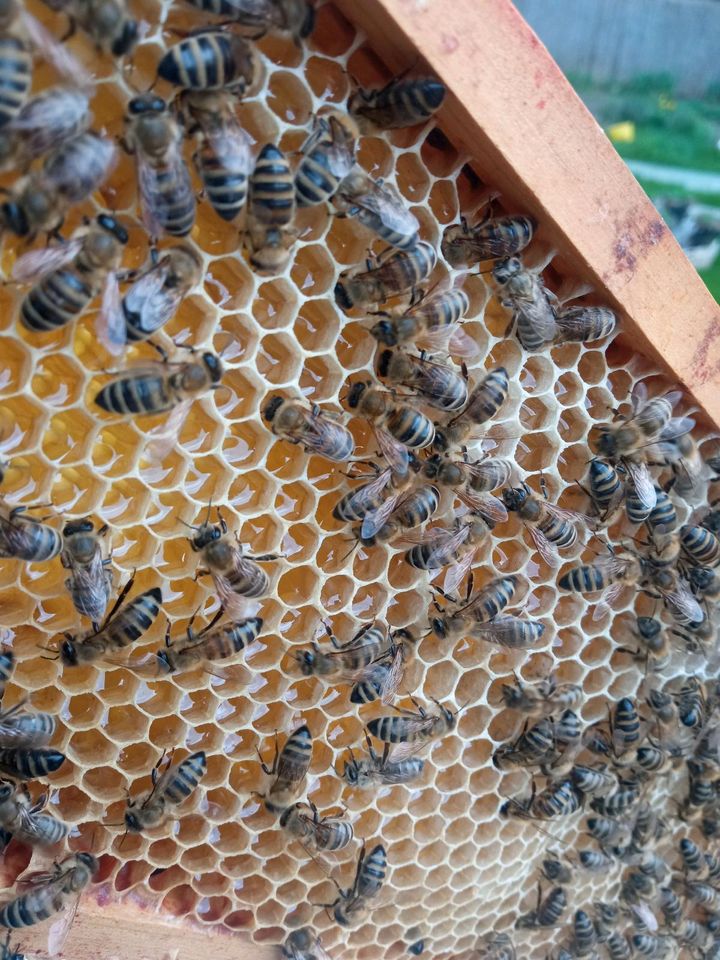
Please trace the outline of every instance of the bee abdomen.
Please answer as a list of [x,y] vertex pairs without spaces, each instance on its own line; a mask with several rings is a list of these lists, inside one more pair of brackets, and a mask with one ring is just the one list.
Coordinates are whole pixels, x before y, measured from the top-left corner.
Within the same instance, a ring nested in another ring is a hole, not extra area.
[[337,821],[327,833],[325,840],[322,844],[318,843],[318,847],[325,850],[332,851],[341,849],[347,846],[353,838],[354,834],[352,826],[350,823],[343,821]]
[[546,515],[538,525],[540,530],[545,534],[546,538],[559,547],[568,547],[573,545],[577,539],[577,532],[572,524],[565,519],[557,518],[551,515]]
[[22,303],[20,314],[23,325],[28,329],[37,332],[46,332],[63,326],[82,313],[94,295],[93,291],[73,269],[55,270],[29,291]]
[[231,86],[242,77],[240,60],[242,55],[238,56],[239,46],[242,42],[240,38],[215,30],[186,38],[166,52],[158,66],[158,75],[172,84],[190,89],[218,89]]
[[677,522],[677,516],[675,508],[669,496],[660,488],[656,486],[656,504],[650,513],[647,519],[648,523],[655,529],[663,533],[672,531],[675,527]]
[[254,214],[263,224],[287,225],[294,215],[295,197],[294,185],[289,165],[283,153],[273,144],[266,144],[260,153],[250,183],[249,202]]
[[43,777],[57,770],[65,762],[65,756],[57,750],[46,748],[10,749],[0,750],[0,768],[19,779],[28,780]]
[[607,509],[620,487],[620,480],[616,471],[612,466],[599,459],[593,459],[590,464],[589,473],[590,489],[594,500],[601,509]]
[[133,642],[149,629],[159,613],[162,602],[162,594],[160,588],[153,588],[134,598],[112,622],[108,634],[111,641],[116,645],[123,646]]
[[325,150],[314,150],[305,156],[296,172],[295,179],[295,190],[298,206],[308,206],[320,204],[332,197],[338,188],[338,179],[329,171],[328,160]]
[[400,408],[391,415],[387,423],[388,430],[401,443],[410,448],[422,448],[431,444],[434,438],[435,429],[433,423],[422,413],[406,408]]
[[208,199],[216,213],[223,219],[229,222],[233,220],[241,211],[246,199],[248,191],[248,176],[243,172],[231,171],[209,150],[204,150],[200,156],[199,171]]
[[571,569],[558,580],[559,589],[577,591],[582,593],[602,590],[607,586],[608,581],[602,570],[594,565],[581,565]]
[[123,376],[111,382],[101,389],[95,398],[95,404],[109,412],[119,414],[148,414],[159,413],[171,408],[173,404],[171,398],[168,394],[162,377],[151,375],[146,376]]
[[701,526],[684,525],[681,529],[681,541],[683,549],[694,562],[705,565],[713,566],[720,562],[720,541],[713,533]]
[[411,729],[405,718],[392,716],[384,716],[370,721],[367,726],[371,734],[381,741],[391,743],[398,743],[403,742],[407,739]]
[[190,795],[207,771],[207,763],[204,751],[200,751],[188,757],[178,765],[172,780],[166,789],[167,798],[177,805]]
[[162,229],[171,236],[185,236],[190,233],[195,222],[196,204],[195,196],[187,170],[183,163],[180,167],[170,166],[156,168],[157,184],[157,192],[153,197],[153,213]]
[[32,56],[27,46],[21,39],[10,36],[0,37],[0,126],[5,125],[18,113],[24,102],[31,86],[32,70]]

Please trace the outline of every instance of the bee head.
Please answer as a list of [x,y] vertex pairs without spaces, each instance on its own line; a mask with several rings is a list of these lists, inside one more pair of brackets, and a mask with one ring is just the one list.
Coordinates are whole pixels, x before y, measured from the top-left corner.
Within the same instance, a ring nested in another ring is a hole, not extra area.
[[690,571],[688,577],[691,586],[697,590],[705,590],[712,585],[715,578],[715,573],[712,568],[704,567],[693,567]]
[[423,467],[425,477],[432,480],[436,479],[441,471],[443,463],[443,460],[439,454],[435,454],[431,456],[424,462]]
[[350,310],[353,306],[353,301],[342,281],[340,281],[335,285],[334,292],[335,299],[338,305],[344,310]]
[[76,666],[78,662],[76,646],[74,640],[67,639],[62,644],[60,650],[60,658],[63,664],[70,666]]
[[442,453],[446,453],[449,448],[450,444],[447,434],[441,429],[436,427],[436,429],[432,445],[433,449]]
[[596,445],[597,452],[602,456],[610,458],[614,457],[616,453],[616,440],[615,435],[610,425],[602,425],[597,428]]
[[305,39],[311,35],[315,26],[315,9],[309,3],[306,8],[305,16],[299,32],[300,39]]
[[202,361],[210,377],[212,383],[216,384],[221,380],[223,373],[223,367],[220,358],[215,354],[208,352],[204,352],[202,355]]
[[284,398],[278,395],[271,398],[266,405],[262,412],[262,416],[269,422],[272,422],[278,410],[284,401]]
[[172,672],[172,668],[166,651],[162,650],[156,654],[156,659],[158,662],[160,667],[163,671],[168,673]]
[[28,219],[24,210],[17,202],[9,201],[0,206],[0,211],[2,215],[2,220],[7,229],[19,236],[24,236],[28,234],[30,229]]
[[316,659],[316,649],[312,650],[308,650],[298,651],[295,655],[296,660],[301,672],[305,676],[313,676]]
[[528,492],[524,487],[518,488],[508,488],[502,491],[502,496],[504,504],[507,510],[512,511],[518,511],[526,501],[528,496]]
[[447,620],[443,617],[434,617],[431,621],[432,632],[440,639],[445,639],[448,634]]
[[494,266],[492,274],[497,283],[502,285],[505,284],[522,270],[522,263],[520,259],[516,257],[512,257],[501,261]]
[[345,782],[352,786],[357,784],[359,776],[359,768],[357,763],[354,759],[350,761],[346,761],[344,765],[343,776]]
[[124,226],[113,216],[106,214],[102,214],[97,217],[97,225],[109,233],[123,245],[127,244],[128,240],[128,233]]
[[499,812],[500,816],[506,818],[509,814],[510,809],[511,805],[511,800],[507,800],[499,807]]
[[221,526],[212,524],[208,522],[204,522],[198,528],[191,540],[193,547],[196,551],[202,550],[211,543],[220,540],[224,534]]
[[421,81],[423,97],[429,107],[433,110],[437,110],[443,102],[446,92],[445,86],[438,80],[434,78],[426,78]]
[[5,783],[0,786],[0,803],[4,802],[10,798],[14,793],[14,789],[13,784]]
[[131,52],[137,43],[139,38],[139,27],[137,21],[129,19],[125,21],[119,36],[115,39],[112,45],[111,50],[114,56],[123,56]]
[[[371,334],[380,342],[389,347],[397,346],[397,339],[394,325],[391,320],[386,319],[378,322],[371,329]],[[386,375],[381,372],[381,376]]]
[[139,833],[143,831],[143,827],[137,815],[131,810],[127,810],[124,819],[126,828],[128,832]]
[[393,350],[387,349],[381,352],[378,361],[378,375],[385,378],[388,374],[389,369],[393,356]]
[[640,636],[646,640],[654,639],[661,632],[662,626],[661,622],[654,618],[650,617],[637,617],[637,625]]
[[145,93],[130,100],[128,104],[128,111],[131,116],[137,116],[152,113],[164,113],[167,108],[165,100],[156,94],[152,93]]
[[359,381],[352,385],[347,396],[347,404],[350,409],[354,409],[357,408],[363,396],[367,390],[369,385],[367,382]]

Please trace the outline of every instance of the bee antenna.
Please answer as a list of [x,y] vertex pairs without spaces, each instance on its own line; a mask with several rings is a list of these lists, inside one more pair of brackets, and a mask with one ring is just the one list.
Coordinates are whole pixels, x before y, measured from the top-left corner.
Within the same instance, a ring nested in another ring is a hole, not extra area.
[[351,542],[354,544],[349,551],[343,556],[342,561],[343,562],[359,547],[360,543],[360,539],[359,538],[352,541],[346,539],[345,542]]
[[180,523],[188,528],[196,531],[200,529],[200,525],[195,525],[188,523],[181,518],[178,519]]

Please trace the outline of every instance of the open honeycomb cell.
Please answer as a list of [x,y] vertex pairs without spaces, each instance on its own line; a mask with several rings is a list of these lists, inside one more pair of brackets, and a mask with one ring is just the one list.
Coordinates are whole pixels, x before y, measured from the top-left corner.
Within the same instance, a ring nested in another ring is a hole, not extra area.
[[[116,589],[135,573],[135,591],[161,585],[173,634],[179,635],[195,613],[203,623],[218,609],[209,578],[200,577],[184,524],[200,524],[211,500],[252,554],[279,554],[267,567],[272,594],[259,603],[265,630],[244,661],[220,677],[200,669],[161,679],[144,679],[119,666],[62,667],[39,650],[62,631],[85,630],[62,587],[66,574],[58,559],[43,565],[0,560],[0,621],[19,661],[4,701],[11,705],[23,698],[60,718],[54,744],[69,760],[50,780],[52,807],[72,826],[71,849],[91,848],[102,860],[95,883],[183,921],[265,944],[281,943],[289,928],[312,922],[336,960],[403,956],[413,926],[437,959],[466,956],[491,928],[510,929],[518,912],[532,908],[536,859],[553,840],[530,823],[500,818],[502,797],[528,793],[530,780],[523,771],[501,772],[492,763],[493,750],[520,730],[521,718],[502,707],[501,686],[516,671],[529,681],[555,670],[561,681],[583,685],[585,723],[605,719],[608,700],[637,693],[644,676],[638,664],[614,651],[626,638],[635,591],[625,590],[612,617],[593,620],[591,601],[557,591],[555,571],[541,561],[516,516],[496,526],[474,572],[476,586],[503,572],[526,578],[518,603],[546,625],[547,644],[533,652],[498,650],[463,637],[445,648],[431,636],[420,639],[403,687],[424,702],[436,698],[462,710],[455,730],[426,754],[425,771],[416,783],[366,792],[348,790],[339,776],[348,748],[363,749],[363,724],[383,710],[349,704],[347,688],[300,677],[293,652],[322,635],[325,618],[343,642],[371,619],[427,632],[431,577],[402,560],[402,544],[350,550],[349,533],[331,514],[348,484],[344,469],[269,434],[259,411],[277,391],[339,412],[347,383],[373,373],[377,349],[364,316],[343,314],[332,292],[342,272],[379,247],[365,228],[322,207],[300,211],[300,237],[286,270],[274,278],[256,276],[243,255],[237,225],[225,224],[201,201],[191,242],[203,260],[203,279],[157,339],[165,349],[184,343],[221,353],[226,370],[220,390],[193,405],[171,450],[159,460],[148,459],[146,447],[158,417],[118,423],[89,402],[111,366],[95,338],[92,315],[55,333],[34,337],[16,321],[21,293],[10,284],[0,288],[0,452],[13,462],[2,487],[10,503],[39,504],[62,519],[94,515],[108,525]],[[537,492],[540,473],[551,498],[581,510],[592,422],[609,418],[640,378],[661,392],[662,375],[619,337],[609,346],[566,344],[532,356],[506,335],[508,316],[479,275],[465,285],[471,304],[465,328],[479,348],[469,378],[502,364],[510,374],[511,392],[482,445],[487,452],[509,458]],[[388,72],[358,31],[329,3],[323,3],[313,36],[299,47],[286,38],[266,37],[258,43],[266,73],[260,91],[240,104],[237,115],[255,147],[272,140],[291,153],[303,143],[315,111],[345,103],[353,77],[367,86],[387,81]],[[344,887],[351,883],[357,846],[322,864],[291,843],[253,793],[266,787],[256,749],[268,760],[275,732],[284,735],[307,722],[316,741],[306,795],[323,813],[347,806],[357,839],[387,845],[390,875],[367,923],[346,934],[315,904],[335,897],[328,872]],[[442,112],[436,123],[360,138],[358,160],[369,173],[396,186],[421,224],[421,237],[438,246],[446,225],[476,214],[493,173],[473,168],[442,131]],[[156,64],[173,33],[198,26],[198,13],[178,0],[141,0],[135,10],[151,26],[124,73],[78,32],[67,44],[96,76],[95,127],[118,137],[127,100],[154,81]],[[121,837],[125,795],[147,791],[153,766],[172,750],[207,752],[208,774],[174,821],[144,836]],[[116,212],[131,229],[123,266],[131,270],[148,261],[148,239],[138,219],[133,161],[123,155],[102,190],[68,217],[67,230],[103,206]],[[546,956],[560,933],[518,933],[519,956]],[[610,890],[617,878],[578,881],[573,909]],[[359,458],[374,455],[376,443],[365,422],[350,420]],[[166,629],[162,616],[138,643],[139,655],[160,649]],[[61,19],[30,0],[27,6],[59,36]],[[576,842],[578,819],[552,828],[560,841]],[[5,237],[2,264],[7,275],[21,246]],[[459,279],[441,256],[432,281]],[[127,351],[129,361],[148,361],[153,352],[145,345]],[[53,81],[49,69],[35,72],[38,90]],[[683,671],[677,657],[663,678]],[[449,518],[447,497],[437,519]]]

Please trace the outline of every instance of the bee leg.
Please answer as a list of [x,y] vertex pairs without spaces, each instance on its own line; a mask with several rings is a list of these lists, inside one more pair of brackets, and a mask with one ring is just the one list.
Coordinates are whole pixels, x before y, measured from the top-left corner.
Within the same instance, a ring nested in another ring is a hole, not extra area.
[[169,358],[167,353],[163,347],[149,338],[146,342],[149,346],[156,350],[156,351],[160,356],[163,363],[168,363]]
[[68,14],[68,26],[67,30],[65,34],[59,38],[59,42],[63,44],[67,41],[74,36],[77,30],[77,23],[74,17]]
[[280,559],[286,559],[285,554],[264,554],[255,556],[248,555],[247,559],[255,561],[260,562],[270,561]]
[[134,584],[135,572],[133,569],[133,572],[128,580],[120,592],[113,606],[103,622],[103,626],[107,625],[113,617],[125,599]]

